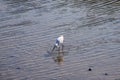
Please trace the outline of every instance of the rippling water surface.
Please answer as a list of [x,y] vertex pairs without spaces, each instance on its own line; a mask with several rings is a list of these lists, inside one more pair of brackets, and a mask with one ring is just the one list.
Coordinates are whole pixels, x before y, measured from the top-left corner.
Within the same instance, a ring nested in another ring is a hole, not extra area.
[[[120,62],[119,64],[120,58],[120,1],[118,0],[61,0],[0,0],[0,79],[3,80],[74,80],[120,80]],[[62,34],[65,38],[64,46],[64,50],[61,54],[56,50],[52,55],[50,52],[54,44],[56,37]],[[87,71],[90,67],[93,71]]]

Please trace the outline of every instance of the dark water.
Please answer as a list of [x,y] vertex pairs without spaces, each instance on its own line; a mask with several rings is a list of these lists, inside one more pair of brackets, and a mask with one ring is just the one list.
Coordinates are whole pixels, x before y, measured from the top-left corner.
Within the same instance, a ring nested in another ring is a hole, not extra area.
[[[3,80],[74,80],[119,80],[120,78],[120,20],[120,0],[0,0],[0,79]],[[54,52],[57,54],[50,54],[46,51],[50,51],[54,44],[56,37],[62,34],[65,38],[64,47],[64,53]],[[87,71],[90,67],[93,71]]]

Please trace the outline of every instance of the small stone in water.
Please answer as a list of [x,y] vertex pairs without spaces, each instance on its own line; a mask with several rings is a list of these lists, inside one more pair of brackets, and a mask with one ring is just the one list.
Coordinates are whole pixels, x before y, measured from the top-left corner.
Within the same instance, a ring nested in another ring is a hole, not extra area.
[[22,69],[19,67],[15,68],[18,69]]
[[108,75],[108,73],[103,74],[106,75]]
[[90,69],[89,67],[88,71],[92,71],[91,67]]

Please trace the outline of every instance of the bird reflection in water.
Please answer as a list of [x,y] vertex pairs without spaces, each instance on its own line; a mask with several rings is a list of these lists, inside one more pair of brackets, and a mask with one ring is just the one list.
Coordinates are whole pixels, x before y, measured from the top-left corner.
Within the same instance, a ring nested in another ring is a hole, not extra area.
[[58,51],[58,53],[55,53],[57,54],[53,56],[53,60],[57,63],[60,64],[65,60],[63,59],[64,55],[63,50],[62,52]]

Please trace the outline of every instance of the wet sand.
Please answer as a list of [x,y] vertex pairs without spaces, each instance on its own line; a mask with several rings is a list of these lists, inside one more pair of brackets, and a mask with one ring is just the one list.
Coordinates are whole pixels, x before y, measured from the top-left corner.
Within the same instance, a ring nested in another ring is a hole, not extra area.
[[[105,0],[107,1],[101,0],[102,1],[96,0],[40,0],[36,0],[32,1],[28,0],[1,0],[0,3],[0,80],[120,80],[120,0]],[[49,53],[54,45],[56,37],[62,34],[65,38],[64,45],[65,46],[63,52],[59,53],[57,50],[52,53]]]

